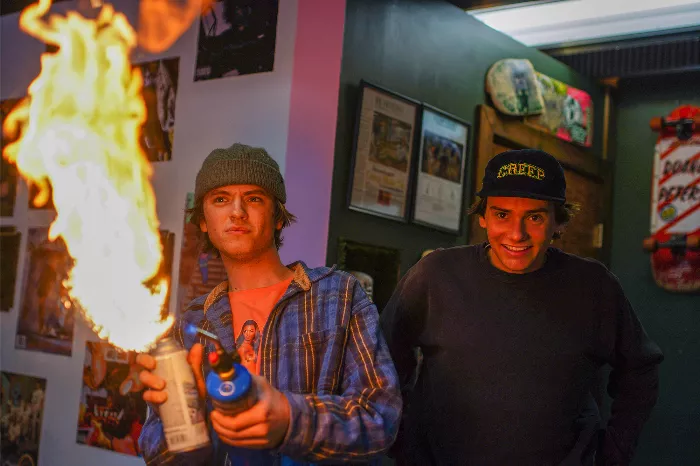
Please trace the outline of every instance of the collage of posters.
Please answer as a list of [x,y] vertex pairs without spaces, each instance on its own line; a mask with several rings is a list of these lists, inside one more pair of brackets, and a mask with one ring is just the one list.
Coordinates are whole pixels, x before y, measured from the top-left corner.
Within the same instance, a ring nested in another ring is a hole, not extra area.
[[72,261],[62,240],[48,241],[48,228],[30,228],[28,232],[25,258],[22,303],[19,315],[15,345],[17,349],[33,350],[70,356],[72,352],[74,325],[74,310],[67,292],[62,283],[66,278]]
[[46,379],[2,371],[0,375],[1,382],[0,393],[0,435],[2,466],[34,466],[38,464],[38,459],[46,386]]
[[[177,312],[182,313],[193,299],[207,293],[220,283],[226,280],[226,272],[222,260],[210,252],[203,252],[199,235],[200,231],[197,226],[189,223],[189,215],[185,220],[182,242],[180,264],[178,289]],[[187,193],[186,208],[190,209],[194,207],[194,193]]]
[[274,66],[278,5],[278,0],[217,0],[202,12],[200,19],[196,66],[194,80],[198,81],[272,71]]
[[[19,204],[17,198],[21,175],[15,165],[0,156],[0,216],[4,218],[0,230],[0,312],[17,312],[15,350],[39,352],[72,358],[77,311],[64,284],[73,261],[62,240],[48,241],[49,214],[56,212],[52,194],[43,206],[35,203],[39,188],[28,183]],[[78,443],[132,456],[141,456],[137,441],[146,416],[146,409],[134,353],[128,353],[102,342],[87,342],[84,362],[76,438]],[[194,73],[189,79],[200,81],[269,72],[274,70],[279,0],[215,0],[199,19]],[[2,445],[1,466],[37,466],[46,380],[25,375],[2,372]],[[134,64],[141,72],[143,79],[143,98],[147,113],[140,134],[141,145],[148,160],[155,166],[172,161],[181,58],[167,57]],[[162,313],[169,313],[171,294],[175,296],[178,314],[194,298],[208,292],[227,278],[222,261],[212,253],[204,253],[199,242],[199,228],[186,223],[183,233],[179,283],[171,283],[173,256],[176,234],[170,231],[160,230],[164,259],[158,274],[146,283],[152,287],[164,278],[170,283]],[[37,0],[3,0],[1,14],[18,16],[21,11]],[[21,98],[0,101],[0,117],[4,120]],[[3,149],[16,138],[3,134],[1,141]],[[61,53],[57,47],[47,44],[45,53]],[[74,418],[68,421],[68,429],[76,428]],[[194,198],[191,192],[186,203],[191,207]]]
[[138,438],[146,418],[147,408],[142,396],[144,387],[139,378],[140,367],[135,362],[136,352],[123,352],[104,342],[86,342],[82,390],[80,399],[77,432],[77,442],[83,444],[117,452],[132,456],[141,456],[138,444]]

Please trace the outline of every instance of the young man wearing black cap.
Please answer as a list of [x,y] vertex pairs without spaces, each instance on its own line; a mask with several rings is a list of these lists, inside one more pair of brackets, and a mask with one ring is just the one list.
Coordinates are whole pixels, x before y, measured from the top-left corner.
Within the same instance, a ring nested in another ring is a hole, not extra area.
[[[662,359],[661,351],[647,336],[617,280],[600,262],[571,255],[550,246],[570,219],[575,207],[565,201],[566,184],[563,169],[554,157],[537,149],[500,153],[487,165],[479,200],[472,209],[489,238],[485,244],[437,250],[419,261],[402,279],[380,319],[404,391],[405,407],[402,431],[395,447],[400,464],[520,465],[593,465],[620,465],[629,465],[638,436],[656,401],[658,389],[658,365]],[[598,445],[598,413],[592,395],[598,370],[605,364],[612,366],[608,391],[613,399],[611,417]],[[407,387],[416,370],[415,348],[420,348],[424,357],[415,386]]]
[[286,266],[280,260],[281,231],[295,219],[285,208],[286,190],[278,165],[262,148],[236,144],[228,148],[214,150],[205,160],[196,178],[194,210],[190,221],[201,229],[206,250],[221,254],[228,278],[211,292],[194,300],[176,323],[171,333],[189,352],[189,358],[201,393],[204,397],[204,375],[210,368],[202,363],[204,353],[213,350],[211,344],[204,348],[197,336],[183,330],[190,323],[216,334],[227,352],[245,351],[244,365],[252,371],[257,404],[234,417],[215,410],[209,412],[213,447],[177,454],[168,451],[157,407],[168,398],[164,381],[152,373],[156,360],[142,353],[137,361],[146,368],[139,376],[148,389],[143,397],[152,406],[138,441],[148,465],[228,466],[245,465],[297,465],[327,461],[368,461],[389,448],[398,428],[401,406],[397,376],[379,326],[377,310],[353,275],[323,267],[309,269],[302,261]]

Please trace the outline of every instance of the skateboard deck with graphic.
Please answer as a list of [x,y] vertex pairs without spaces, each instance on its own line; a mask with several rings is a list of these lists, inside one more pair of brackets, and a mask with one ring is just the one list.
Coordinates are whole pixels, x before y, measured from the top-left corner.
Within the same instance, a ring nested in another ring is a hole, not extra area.
[[650,123],[651,129],[659,133],[655,149],[652,182],[651,219],[650,236],[643,241],[643,248],[651,254],[652,274],[657,285],[666,290],[677,292],[697,292],[700,288],[700,107],[686,105],[676,108],[665,118],[653,118]]
[[593,105],[591,96],[586,92],[538,72],[536,72],[537,81],[541,91],[544,103],[544,110],[537,118],[530,120],[534,125],[565,141],[572,142],[589,148],[592,144],[593,136]]
[[530,61],[525,59],[505,59],[495,62],[489,69],[486,76],[486,91],[490,96],[495,108],[504,114],[518,116],[537,115],[543,111],[544,103],[534,68]]

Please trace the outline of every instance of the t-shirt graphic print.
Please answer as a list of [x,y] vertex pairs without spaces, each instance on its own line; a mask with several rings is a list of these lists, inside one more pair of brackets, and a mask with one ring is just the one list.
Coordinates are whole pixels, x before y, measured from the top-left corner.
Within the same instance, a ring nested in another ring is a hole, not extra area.
[[241,358],[241,364],[254,374],[259,374],[260,346],[263,332],[269,316],[273,308],[290,285],[292,277],[267,287],[238,291],[229,291],[229,298],[232,311],[232,322],[237,352]]

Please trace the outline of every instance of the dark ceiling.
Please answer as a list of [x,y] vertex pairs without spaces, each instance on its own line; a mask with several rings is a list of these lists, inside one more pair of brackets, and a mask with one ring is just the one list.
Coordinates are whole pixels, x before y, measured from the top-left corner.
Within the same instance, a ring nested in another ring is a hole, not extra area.
[[451,3],[463,9],[470,9],[485,8],[505,6],[537,2],[541,2],[543,0],[447,0]]

